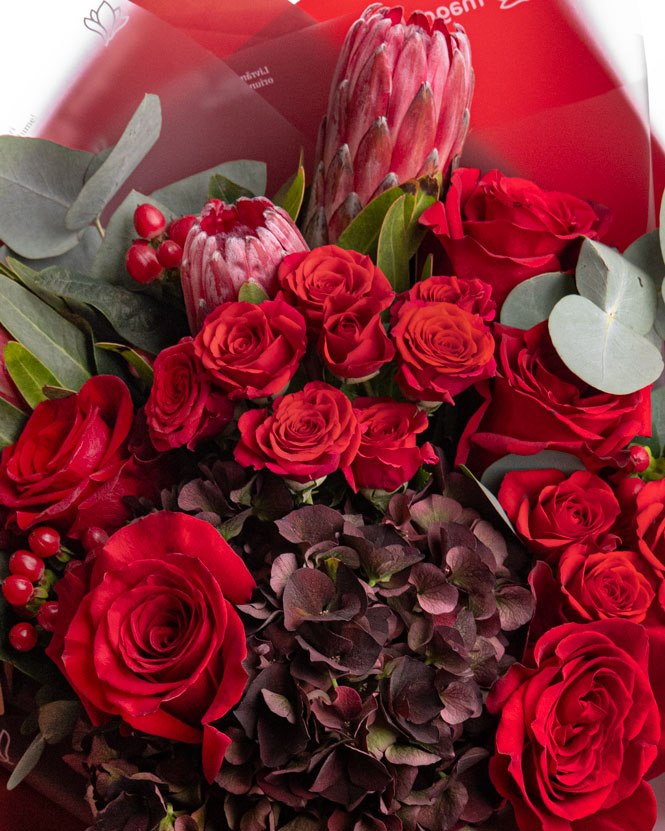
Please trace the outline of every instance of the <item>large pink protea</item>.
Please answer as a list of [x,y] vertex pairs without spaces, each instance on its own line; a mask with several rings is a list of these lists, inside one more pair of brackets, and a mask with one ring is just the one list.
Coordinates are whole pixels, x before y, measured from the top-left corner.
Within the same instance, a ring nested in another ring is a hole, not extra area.
[[200,216],[190,229],[184,247],[181,268],[181,280],[190,330],[194,335],[198,332],[206,316],[222,303],[237,300],[239,291],[244,284],[253,282],[262,288],[271,299],[278,289],[277,269],[285,255],[308,250],[308,246],[287,212],[266,198],[241,198],[233,205],[212,198],[205,205]]
[[461,25],[449,32],[443,19],[438,17],[432,23],[424,13],[415,11],[405,23],[401,7],[389,8],[376,3],[369,6],[351,28],[344,44],[332,83],[327,114],[321,125],[316,168],[305,225],[305,236],[312,247],[336,240],[347,225],[372,198],[389,188],[413,178],[445,171],[460,152],[466,135],[473,80],[468,39]]

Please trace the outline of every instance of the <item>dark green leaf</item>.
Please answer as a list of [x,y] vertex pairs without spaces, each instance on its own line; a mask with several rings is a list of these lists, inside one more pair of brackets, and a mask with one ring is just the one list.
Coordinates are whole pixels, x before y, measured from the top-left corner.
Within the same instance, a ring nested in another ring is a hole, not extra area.
[[208,190],[211,177],[218,174],[246,189],[252,194],[260,196],[265,193],[267,177],[267,167],[262,161],[240,160],[221,164],[154,191],[149,199],[161,202],[177,215],[199,214],[208,197]]
[[111,152],[102,164],[86,182],[65,216],[65,224],[69,230],[74,231],[84,228],[100,216],[104,208],[152,147],[159,137],[162,122],[160,101],[157,95],[146,95],[130,120],[121,137]]
[[96,343],[95,346],[102,350],[106,350],[120,354],[135,371],[139,378],[147,388],[152,387],[153,379],[153,371],[151,366],[146,362],[144,358],[133,349],[125,345],[112,343]]
[[32,771],[36,766],[40,760],[47,743],[41,734],[37,734],[26,750],[14,769],[6,785],[7,790],[11,790],[18,786]]
[[409,260],[406,229],[409,218],[412,214],[415,199],[413,195],[407,193],[398,198],[390,207],[381,226],[377,251],[377,265],[383,272],[397,294],[409,289]]
[[305,191],[305,174],[303,160],[303,154],[301,149],[299,165],[297,172],[287,180],[274,196],[273,203],[284,208],[295,222],[297,219],[303,202]]
[[69,149],[43,139],[8,136],[0,136],[0,236],[10,248],[25,257],[38,258],[60,255],[77,245],[80,235],[66,228],[65,219],[67,212],[76,199],[83,185],[85,173],[94,157],[91,153]]
[[16,441],[27,419],[27,416],[4,399],[0,398],[0,449]]
[[409,260],[415,255],[428,229],[418,223],[420,215],[438,200],[440,188],[439,182],[434,177],[424,177],[414,182],[409,182],[403,186],[406,190],[410,184],[414,186],[413,194],[415,198],[411,214],[407,221],[407,252]]
[[261,286],[254,282],[250,281],[243,284],[240,289],[238,295],[238,300],[242,302],[247,302],[256,305],[260,304],[270,298]]
[[45,385],[58,386],[58,381],[55,377],[34,355],[21,344],[17,342],[10,341],[4,347],[4,360],[8,371],[17,388],[29,406],[33,408],[46,399],[43,389]]
[[336,244],[342,248],[355,250],[363,254],[371,254],[375,253],[382,225],[387,212],[394,202],[405,194],[402,187],[398,186],[388,190],[374,199],[360,212],[339,237]]
[[61,387],[50,385],[44,385],[43,390],[46,399],[51,400],[56,400],[66,398],[73,394],[74,391]]
[[79,700],[56,700],[42,705],[39,710],[38,721],[40,733],[48,744],[56,744],[71,734],[76,723],[81,707]]
[[228,204],[234,204],[240,197],[251,198],[255,195],[252,192],[220,174],[214,174],[210,179],[208,191],[208,197],[219,199]]
[[575,280],[572,275],[559,272],[553,272],[534,276],[518,284],[508,295],[501,309],[500,319],[502,324],[513,327],[526,330],[548,318],[550,313],[556,304],[562,297],[575,293]]
[[431,277],[433,273],[433,254],[428,254],[422,269],[420,279],[421,281],[425,281]]
[[18,283],[0,274],[0,293],[4,299],[0,306],[0,323],[44,365],[52,372],[59,384],[77,391],[90,377],[85,336],[79,329],[59,315],[49,306]]

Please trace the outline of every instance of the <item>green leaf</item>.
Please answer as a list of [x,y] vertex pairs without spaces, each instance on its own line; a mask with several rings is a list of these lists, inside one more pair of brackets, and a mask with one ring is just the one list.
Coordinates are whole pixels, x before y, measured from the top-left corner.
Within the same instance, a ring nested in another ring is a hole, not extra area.
[[93,279],[98,282],[124,286],[135,291],[138,289],[137,283],[130,277],[125,268],[125,256],[136,234],[133,222],[134,212],[140,204],[149,203],[158,208],[164,215],[168,221],[176,216],[173,211],[155,198],[146,196],[133,189],[114,212],[105,231],[105,237],[94,259],[90,273]]
[[661,252],[661,256],[665,262],[665,193],[664,191],[661,201],[659,216],[659,236]]
[[403,187],[408,193],[410,184],[412,186],[415,199],[412,212],[407,221],[407,251],[409,259],[415,256],[428,229],[418,223],[420,215],[438,200],[440,189],[440,183],[434,177],[423,177],[414,182],[407,182]]
[[149,201],[156,200],[163,203],[178,216],[189,214],[199,214],[208,197],[208,190],[211,177],[218,174],[246,189],[253,195],[260,196],[265,193],[267,178],[266,164],[258,161],[240,160],[238,161],[226,162],[161,188],[153,192]]
[[55,377],[34,355],[21,344],[17,342],[10,341],[4,347],[4,360],[9,374],[23,397],[30,407],[34,408],[39,403],[47,398],[43,391],[44,385],[57,386],[59,382]]
[[427,257],[423,266],[420,277],[420,281],[424,281],[428,279],[432,276],[433,272],[433,256],[430,252]]
[[27,416],[21,411],[5,400],[0,397],[0,449],[14,443],[18,438],[27,420]]
[[285,209],[295,222],[297,219],[303,202],[305,191],[305,173],[303,161],[303,153],[301,149],[299,165],[297,172],[290,177],[278,191],[273,198],[273,203]]
[[575,292],[575,281],[572,275],[559,272],[552,272],[538,275],[523,281],[513,288],[505,300],[501,310],[500,321],[504,325],[526,330],[548,318],[550,313],[558,301],[563,297]]
[[665,277],[665,265],[659,243],[659,230],[654,230],[643,235],[636,240],[624,251],[622,256],[634,265],[646,272],[652,279],[656,286],[660,285]]
[[12,790],[16,787],[29,775],[39,762],[47,743],[41,734],[37,734],[16,765],[6,785],[7,790]]
[[64,253],[56,256],[33,259],[21,256],[13,251],[13,261],[17,263],[19,256],[21,262],[34,270],[38,271],[52,265],[59,265],[83,273],[88,273],[102,242],[98,229],[94,226],[88,226],[79,233],[79,241],[75,246]]
[[233,204],[241,197],[251,198],[255,195],[250,191],[220,174],[214,174],[210,179],[208,190],[208,197],[219,199],[228,204]]
[[77,391],[90,377],[88,362],[86,338],[78,328],[63,318],[49,306],[18,283],[0,274],[0,293],[4,301],[0,304],[0,323],[46,367],[51,371],[59,384]]
[[76,199],[83,185],[86,172],[94,156],[88,152],[69,149],[43,139],[8,136],[0,136],[0,236],[10,248],[25,257],[38,258],[59,255],[76,246],[80,235],[66,227],[65,220],[67,212]]
[[651,390],[652,441],[654,441],[654,445],[650,445],[652,450],[652,454],[656,457],[663,455],[665,448],[665,387],[659,387]]
[[545,450],[536,454],[527,456],[514,454],[509,454],[500,458],[488,467],[481,476],[481,483],[494,493],[498,493],[502,480],[508,472],[518,470],[557,469],[567,473],[586,469],[581,461],[573,455],[558,451]]
[[512,532],[516,535],[515,529],[508,516],[495,495],[471,472],[469,468],[464,465],[459,465],[459,470],[477,485],[496,512],[501,518]]
[[376,249],[383,221],[392,204],[398,199],[404,195],[403,187],[399,186],[390,189],[381,194],[369,203],[354,219],[339,237],[336,244],[342,248],[355,250],[362,254],[372,255]]
[[97,343],[94,345],[100,349],[116,353],[122,356],[135,371],[139,378],[145,386],[149,388],[152,386],[154,374],[152,368],[148,362],[132,348],[122,344],[108,343]]
[[82,706],[78,700],[57,700],[46,703],[40,707],[38,717],[39,730],[45,741],[49,744],[57,744],[72,733]]
[[407,224],[412,213],[415,200],[414,196],[410,194],[403,194],[389,208],[380,230],[377,252],[377,265],[383,272],[397,294],[409,289],[409,257],[407,247],[407,236],[406,232]]
[[88,226],[96,218],[100,216],[104,208],[142,160],[158,139],[161,129],[161,108],[158,95],[146,95],[128,123],[121,137],[111,152],[101,165],[85,183],[76,199],[67,212],[65,219],[66,227],[73,232]]
[[634,392],[655,381],[664,369],[659,350],[643,337],[620,320],[617,313],[608,313],[585,297],[571,295],[561,299],[554,308],[549,319],[549,330],[552,341],[559,355],[569,369],[589,385],[610,394],[622,395]]
[[117,333],[135,346],[155,354],[177,341],[179,331],[185,332],[184,323],[173,310],[167,314],[163,306],[153,298],[139,292],[132,292],[120,286],[98,283],[89,277],[73,274],[66,270],[55,267],[41,272],[36,278],[42,287],[65,299],[87,304],[98,310],[106,318]]
[[247,302],[256,305],[260,305],[263,301],[270,299],[268,295],[260,285],[252,281],[248,281],[241,286],[238,295],[238,300],[242,302]]
[[656,291],[652,280],[647,273],[622,256],[615,250],[596,241],[585,239],[581,248],[576,269],[576,282],[579,293],[605,312],[610,316],[639,334],[646,334],[653,326],[656,307]]

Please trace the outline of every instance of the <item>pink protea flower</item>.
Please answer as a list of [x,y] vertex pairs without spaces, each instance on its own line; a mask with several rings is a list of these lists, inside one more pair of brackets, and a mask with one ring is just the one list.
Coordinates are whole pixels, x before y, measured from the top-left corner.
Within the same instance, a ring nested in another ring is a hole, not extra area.
[[414,12],[405,23],[401,7],[389,8],[375,2],[367,8],[349,31],[338,62],[330,93],[328,112],[321,125],[316,169],[305,226],[305,235],[312,246],[334,242],[349,223],[372,198],[389,188],[413,178],[445,171],[460,152],[466,135],[473,82],[468,39],[461,26],[449,33],[442,17],[431,22],[423,12]]
[[308,247],[289,215],[266,198],[251,198],[240,197],[233,206],[216,199],[209,200],[192,226],[185,241],[181,271],[181,281],[191,334],[198,333],[206,316],[222,303],[237,300],[240,289],[245,283],[252,282],[261,287],[271,299],[278,289],[277,269],[284,256],[296,252],[307,251]]

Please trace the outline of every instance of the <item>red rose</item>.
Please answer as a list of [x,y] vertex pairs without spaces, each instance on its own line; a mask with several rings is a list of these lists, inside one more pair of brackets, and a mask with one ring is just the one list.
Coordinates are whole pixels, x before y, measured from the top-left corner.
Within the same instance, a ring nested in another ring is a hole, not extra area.
[[620,512],[620,506],[610,486],[594,474],[586,471],[577,471],[569,475],[554,469],[512,471],[504,476],[498,495],[499,501],[521,536],[525,538],[531,551],[551,563],[556,563],[564,550],[573,543],[585,543],[598,550],[612,550],[619,540],[610,530]]
[[660,735],[660,714],[647,674],[649,640],[642,626],[619,620],[606,620],[594,623],[561,625],[544,634],[536,644],[532,666],[513,665],[494,687],[487,700],[488,710],[501,715],[496,737],[496,752],[490,763],[490,776],[497,790],[512,803],[520,831],[592,831],[596,829],[635,831],[651,828],[656,818],[655,796],[643,778],[655,756]]
[[245,632],[233,604],[248,603],[255,583],[245,565],[210,524],[181,513],[159,512],[147,516],[115,532],[93,564],[81,565],[57,584],[60,605],[56,630],[46,653],[58,664],[84,704],[94,725],[102,724],[110,715],[119,715],[136,730],[182,742],[203,743],[203,768],[208,781],[214,780],[230,740],[213,725],[240,699],[248,678],[241,664],[246,654]]
[[560,450],[580,457],[587,466],[602,467],[602,462],[615,463],[623,447],[637,435],[651,435],[650,387],[628,395],[612,395],[590,387],[567,369],[551,345],[546,321],[526,331],[497,326],[499,342],[497,375],[492,384],[479,388],[486,400],[469,422],[459,443],[456,464],[464,463],[472,452],[471,468],[477,473],[505,454],[531,455],[546,449]]
[[437,202],[421,215],[420,221],[434,232],[444,248],[453,272],[461,277],[476,277],[490,283],[493,289],[493,298],[499,308],[515,285],[537,274],[574,268],[582,238],[602,239],[609,225],[609,210],[564,193],[543,191],[536,184],[524,179],[507,177],[494,169],[481,178],[479,169],[459,168],[452,173],[450,186],[444,202]]
[[129,390],[121,380],[112,376],[97,376],[85,383],[79,393],[60,399],[45,401],[38,404],[16,443],[5,448],[0,459],[0,503],[9,509],[9,523],[22,531],[42,523],[54,526],[71,536],[76,536],[91,524],[109,531],[117,529],[129,516],[123,500],[125,496],[151,496],[154,488],[132,460],[127,444],[134,416]]
[[348,467],[356,455],[360,441],[360,429],[350,401],[342,392],[325,383],[316,381],[306,384],[302,391],[276,398],[271,415],[266,409],[248,411],[241,416],[238,423],[241,437],[233,452],[239,464],[258,470],[265,467],[296,482],[303,483],[316,480],[340,468]]
[[325,245],[308,252],[298,252],[285,257],[278,271],[278,278],[283,295],[287,302],[298,309],[305,317],[308,332],[313,339],[317,339],[323,320],[323,310],[327,299],[338,294],[349,294],[357,298],[370,297],[378,303],[380,310],[387,308],[395,295],[389,282],[380,269],[374,265],[370,257],[351,250],[342,249],[334,245]]
[[187,446],[191,451],[200,442],[217,434],[233,419],[234,406],[225,395],[211,385],[211,380],[196,357],[192,338],[188,336],[175,345],[164,350],[158,355],[154,365],[154,380],[145,409],[148,431],[153,445],[159,451],[167,451],[173,448]]
[[493,375],[496,369],[493,337],[482,318],[450,303],[425,304],[421,301],[407,302],[400,308],[397,320],[391,331],[397,350],[398,370],[396,378],[401,390],[407,398],[419,401],[446,401],[453,404],[453,397],[477,382]]
[[378,489],[392,492],[411,479],[421,465],[438,462],[438,458],[430,444],[426,443],[421,447],[417,447],[416,436],[428,429],[427,413],[411,403],[400,403],[390,398],[367,398],[355,398],[353,405],[361,430],[361,439],[357,454],[349,467],[343,471],[353,490],[360,488]]
[[278,394],[285,388],[295,373],[306,348],[306,333],[304,320],[298,311],[280,299],[255,305],[245,302],[231,302],[222,304],[206,318],[194,342],[196,355],[218,385],[228,393],[230,399],[257,398]]
[[351,295],[337,294],[327,300],[324,307],[324,319],[319,338],[318,349],[326,365],[335,376],[357,382],[367,379],[378,373],[381,366],[394,358],[395,350],[383,327],[380,314],[383,306],[371,297],[358,299]]
[[659,571],[665,572],[665,480],[647,482],[638,492],[636,498],[636,516],[635,520],[639,550],[652,566]]
[[473,278],[466,279],[451,275],[447,276],[439,275],[417,282],[412,288],[400,295],[398,299],[391,308],[391,314],[394,322],[403,303],[415,300],[420,300],[426,303],[438,303],[443,302],[452,303],[467,311],[478,315],[487,323],[493,320],[496,314],[496,305],[492,298],[492,287],[485,281]]

